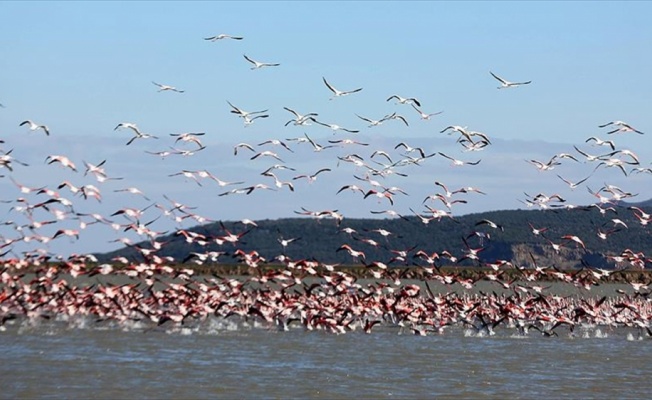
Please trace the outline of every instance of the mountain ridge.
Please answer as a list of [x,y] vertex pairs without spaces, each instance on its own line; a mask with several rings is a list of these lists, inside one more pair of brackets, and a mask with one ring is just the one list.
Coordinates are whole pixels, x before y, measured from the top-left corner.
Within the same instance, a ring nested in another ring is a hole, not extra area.
[[[163,246],[157,251],[151,241],[145,241],[110,252],[94,254],[102,262],[108,262],[117,257],[125,257],[131,260],[148,260],[140,249],[146,249],[160,257],[171,257],[175,263],[190,262],[199,263],[197,255],[212,252],[221,252],[216,261],[220,263],[235,263],[243,261],[233,255],[238,252],[255,252],[269,263],[284,257],[291,259],[315,259],[325,263],[368,263],[375,261],[397,265],[414,265],[421,261],[413,255],[420,250],[428,254],[449,252],[454,259],[465,259],[471,249],[478,249],[479,260],[465,260],[465,264],[486,263],[503,260],[521,264],[532,264],[534,255],[538,262],[570,268],[580,267],[584,263],[603,268],[616,266],[611,258],[619,255],[625,250],[652,254],[652,244],[647,239],[650,233],[647,223],[632,206],[652,213],[651,199],[643,202],[618,204],[611,207],[592,205],[567,209],[559,208],[544,210],[497,210],[436,219],[425,224],[416,216],[385,219],[359,218],[345,218],[339,223],[335,220],[298,217],[258,220],[255,227],[236,221],[221,221],[182,229],[156,239]],[[354,258],[342,249],[343,245],[364,252],[366,258]],[[242,235],[237,241],[230,243],[219,239],[229,234]],[[409,256],[397,261],[397,255],[407,251]],[[598,233],[609,236],[605,239],[598,238]],[[350,228],[354,232],[346,233],[343,228]],[[543,233],[535,234],[534,229],[541,229]],[[197,239],[188,238],[188,231]],[[281,241],[289,241],[284,247]]]

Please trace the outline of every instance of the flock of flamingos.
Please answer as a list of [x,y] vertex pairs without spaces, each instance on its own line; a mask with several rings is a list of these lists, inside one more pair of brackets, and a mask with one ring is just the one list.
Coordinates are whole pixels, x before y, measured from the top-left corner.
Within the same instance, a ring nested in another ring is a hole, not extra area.
[[[629,288],[603,297],[591,296],[591,288],[606,282],[615,271],[588,266],[571,273],[537,263],[535,256],[528,265],[517,265],[510,260],[480,261],[483,239],[493,230],[503,229],[499,221],[480,220],[462,250],[433,252],[421,247],[395,251],[391,261],[367,259],[363,246],[390,245],[393,233],[380,228],[359,233],[346,226],[346,217],[337,210],[310,210],[303,207],[295,212],[308,218],[334,220],[342,233],[341,251],[350,254],[352,263],[363,265],[374,279],[358,279],[341,268],[311,258],[290,259],[284,249],[301,244],[279,232],[279,254],[272,261],[238,247],[242,237],[258,226],[254,220],[242,219],[237,230],[224,227],[220,235],[208,237],[188,227],[212,221],[190,205],[182,204],[165,195],[160,203],[106,169],[106,159],[96,164],[58,154],[46,155],[47,168],[62,168],[71,179],[32,187],[16,179],[15,170],[30,168],[7,137],[0,141],[0,176],[16,193],[3,192],[1,200],[9,207],[0,232],[0,327],[40,325],[46,321],[91,320],[94,324],[145,329],[195,329],[207,321],[254,325],[262,328],[319,330],[339,334],[357,330],[370,333],[379,326],[390,326],[419,335],[440,334],[459,327],[479,335],[491,335],[501,329],[523,336],[535,333],[545,336],[574,335],[591,328],[630,327],[642,338],[651,335],[652,307],[649,300],[651,289],[643,282],[629,282]],[[480,158],[467,156],[481,153],[493,143],[487,134],[452,125],[437,129],[461,148],[459,156],[398,143],[392,148],[381,149],[357,140],[355,133],[387,123],[406,127],[418,119],[432,123],[441,112],[425,112],[419,99],[390,94],[383,100],[396,104],[396,112],[378,117],[356,115],[365,127],[342,127],[312,111],[303,113],[283,106],[288,118],[286,125],[311,131],[295,138],[237,143],[233,149],[234,156],[261,166],[260,182],[224,181],[205,169],[173,171],[166,176],[182,176],[194,186],[217,185],[220,196],[265,196],[279,191],[302,192],[307,187],[318,188],[318,178],[339,168],[352,170],[351,180],[335,189],[334,196],[351,196],[351,201],[368,201],[386,208],[373,213],[409,219],[410,223],[435,224],[443,218],[454,218],[451,208],[484,195],[483,188],[464,186],[450,188],[432,176],[434,192],[407,217],[392,210],[395,202],[406,201],[406,191],[387,182],[402,182],[411,167],[421,168],[436,159],[446,159],[455,168],[477,168]],[[600,122],[605,137],[590,137],[573,153],[553,154],[546,160],[525,160],[528,164],[546,174],[563,163],[593,164],[594,170],[610,168],[625,175],[651,173],[631,150],[619,148],[611,138],[645,133],[622,121]],[[98,225],[121,236],[114,241],[138,249],[139,259],[114,258],[111,263],[101,263],[91,254],[65,256],[51,253],[48,246],[54,240],[78,240],[90,225]],[[606,222],[597,234],[603,239],[628,226],[611,211],[611,204],[634,195],[612,184],[591,193]],[[145,157],[191,157],[207,148],[202,141],[206,132],[170,133],[172,145],[163,150],[147,148]],[[173,233],[206,251],[189,253],[185,261],[157,255],[166,243],[160,240],[165,232],[152,230],[164,221],[175,226]],[[234,257],[248,266],[251,274],[241,277],[195,274],[194,265],[217,263],[221,257]],[[127,146],[162,143],[165,137],[145,132],[135,122],[115,122],[116,140],[125,140]],[[333,155],[332,163],[314,171],[299,171],[288,161],[299,146]],[[143,207],[123,207],[109,214],[79,211],[98,203],[106,190],[149,204]],[[475,260],[484,267],[480,278],[470,280],[439,268],[466,259]],[[561,194],[536,193],[524,200],[528,206],[543,209],[570,207]],[[651,260],[635,249],[625,249],[613,259],[621,269],[644,269]],[[41,121],[16,120],[16,127],[41,140],[50,140],[58,134]],[[548,239],[545,228],[532,226],[532,235],[545,237],[558,247],[585,247],[580,232]],[[249,111],[227,101],[228,111],[248,126],[269,117],[268,110]],[[342,89],[323,77],[324,98],[336,101],[345,96],[356,96],[363,88]],[[562,296],[552,293],[546,283],[551,278],[577,289],[578,295]],[[526,90],[531,81],[511,82],[490,71],[489,79],[495,79],[504,90]],[[153,89],[174,96],[186,96],[183,89],[153,81]],[[244,54],[252,70],[282,68],[279,63],[260,62]],[[647,225],[652,217],[639,207],[627,208],[641,225]],[[405,279],[405,266],[422,271],[423,280]],[[490,293],[472,290],[480,279],[496,286]],[[244,39],[224,34],[204,39],[213,42]],[[319,142],[311,132],[332,132],[332,139]],[[574,183],[558,175],[573,190],[592,176]],[[270,269],[262,267],[271,262],[284,267]],[[1,112],[11,115],[10,106],[3,106]]]

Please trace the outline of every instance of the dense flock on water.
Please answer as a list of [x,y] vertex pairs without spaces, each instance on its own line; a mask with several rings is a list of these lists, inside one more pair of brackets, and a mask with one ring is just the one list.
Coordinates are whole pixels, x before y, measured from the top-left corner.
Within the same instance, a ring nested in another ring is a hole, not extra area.
[[[475,231],[463,233],[459,249],[433,250],[425,245],[392,249],[393,233],[380,228],[359,232],[347,227],[347,217],[336,209],[297,208],[296,215],[332,222],[342,234],[342,245],[333,251],[349,253],[351,263],[363,266],[373,279],[360,280],[339,265],[326,264],[308,254],[301,260],[286,256],[287,246],[301,246],[299,238],[279,236],[279,255],[270,260],[240,247],[243,237],[258,227],[256,221],[248,218],[212,237],[196,232],[193,226],[215,221],[191,204],[183,204],[162,193],[157,197],[130,185],[128,177],[114,176],[107,167],[120,160],[74,160],[63,154],[48,154],[44,160],[49,168],[62,168],[71,179],[28,186],[14,177],[15,171],[31,168],[22,158],[27,149],[13,147],[10,138],[0,138],[0,179],[10,181],[15,193],[3,193],[1,201],[9,207],[0,232],[0,330],[17,323],[32,327],[49,321],[90,321],[95,325],[144,329],[192,329],[208,321],[227,326],[226,321],[277,330],[291,329],[320,330],[340,334],[356,330],[370,333],[378,326],[389,326],[420,335],[442,334],[459,326],[481,336],[504,328],[524,337],[533,331],[548,337],[599,327],[635,329],[641,338],[651,334],[650,290],[645,282],[628,281],[629,289],[602,296],[592,296],[591,288],[605,283],[620,270],[644,270],[651,260],[639,250],[625,249],[613,258],[617,270],[597,269],[588,264],[575,271],[562,271],[554,265],[540,265],[535,255],[523,266],[510,260],[483,260],[481,254],[491,234],[504,229],[500,221],[478,220]],[[481,168],[482,152],[493,144],[489,134],[454,125],[435,128],[459,148],[460,155],[397,143],[387,148],[355,138],[362,128],[340,126],[315,112],[282,106],[288,119],[284,127],[299,127],[311,132],[289,138],[273,138],[233,144],[233,157],[261,167],[258,182],[236,177],[229,182],[204,169],[184,169],[161,176],[172,185],[181,177],[199,187],[214,186],[216,203],[226,196],[271,196],[273,192],[288,191],[300,196],[308,190],[323,191],[324,196],[349,196],[351,202],[366,202],[377,207],[370,213],[425,226],[453,217],[455,205],[483,199],[485,189],[466,185],[449,187],[432,173],[432,194],[409,205],[410,215],[399,214],[393,205],[412,201],[400,184],[410,179],[410,171],[441,161],[460,171]],[[581,186],[598,170],[609,169],[625,176],[651,173],[633,151],[618,147],[612,137],[645,133],[624,121],[599,121],[596,126],[606,137],[591,136],[568,153],[551,154],[548,160],[525,160],[525,165],[546,174],[561,164],[589,166],[591,174],[576,182],[557,175],[571,190]],[[144,159],[175,157],[184,161],[207,149],[204,132],[151,134],[133,122],[115,122],[115,139],[129,146],[152,145],[141,152]],[[79,240],[91,225],[115,234],[114,242],[137,249],[138,259],[117,258],[102,264],[91,254],[58,255],[49,250],[51,241]],[[427,112],[419,98],[390,94],[380,101],[394,103],[397,111],[383,116],[356,115],[367,131],[385,123],[408,127],[417,120],[435,125],[441,111]],[[604,220],[596,223],[597,235],[604,240],[628,227],[611,206],[636,194],[616,186],[607,184],[590,193]],[[195,266],[218,263],[228,256],[248,267],[248,275],[241,277],[195,274]],[[546,227],[530,225],[531,233],[558,252],[564,247],[585,248],[581,233],[571,232],[560,237],[546,237]],[[527,206],[544,210],[573,208],[560,193],[530,193],[522,200]],[[171,232],[203,251],[190,251],[183,261],[157,255],[168,243],[160,239]],[[301,171],[291,162],[299,147],[330,156],[328,164],[311,171]],[[249,111],[227,100],[224,107],[247,127],[271,116],[269,109]],[[92,210],[109,190],[140,204],[106,213]],[[43,121],[18,120],[16,127],[45,141],[56,139],[58,132]],[[335,102],[362,92],[362,87],[345,88],[323,76],[324,97]],[[349,180],[330,192],[319,186],[319,178],[335,171],[350,170]],[[502,90],[527,90],[532,81],[511,82],[491,71],[486,76]],[[441,267],[470,260],[479,267],[475,279]],[[283,68],[280,63],[262,62],[245,53],[240,61],[253,70]],[[551,293],[545,283],[552,278],[576,289],[576,294],[563,296]],[[385,246],[395,255],[389,260],[367,259],[365,248]],[[152,89],[174,97],[189,95],[182,89],[152,80]],[[643,208],[631,206],[626,209],[640,225],[647,225],[652,218]],[[241,41],[245,38],[223,34],[205,38],[206,42]],[[489,282],[496,290],[474,291],[477,281]],[[331,139],[318,140],[312,132],[332,132]],[[418,270],[420,279],[407,279],[407,272]],[[10,106],[3,106],[4,118],[12,118]],[[445,290],[433,290],[432,284],[443,285]]]

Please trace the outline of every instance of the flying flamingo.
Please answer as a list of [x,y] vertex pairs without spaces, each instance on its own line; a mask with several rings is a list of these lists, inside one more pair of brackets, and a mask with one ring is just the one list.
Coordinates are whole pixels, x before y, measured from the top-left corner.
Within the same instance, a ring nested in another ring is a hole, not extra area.
[[404,98],[400,96],[396,95],[392,95],[385,101],[391,101],[389,100],[395,99],[397,102],[397,104],[409,104],[413,106],[416,105],[417,107],[421,106],[420,102],[415,98]]
[[250,58],[246,55],[242,56],[249,62],[253,64],[253,67],[251,67],[252,70],[259,69],[265,67],[273,67],[281,65],[277,63],[266,63],[257,61]]
[[242,37],[238,36],[234,36],[227,34],[220,34],[218,35],[204,38],[204,40],[214,42],[225,39],[240,40],[245,39]]
[[497,89],[502,89],[516,87],[522,85],[526,85],[531,83],[531,81],[521,82],[510,82],[496,75],[492,72],[490,70],[490,74],[501,83],[501,86]]
[[612,134],[618,132],[634,132],[640,134],[644,134],[644,133],[638,130],[633,128],[632,126],[625,122],[621,121],[612,121],[602,125],[599,125],[600,129],[611,125],[617,126],[617,129],[607,132],[607,134]]
[[466,164],[471,165],[475,165],[479,164],[481,160],[480,160],[473,162],[468,162],[456,159],[449,156],[441,152],[438,152],[438,154],[452,161],[451,166],[462,166]]
[[153,84],[159,88],[158,92],[167,91],[173,91],[179,93],[184,93],[184,90],[180,90],[172,86],[162,84],[152,81]]
[[36,130],[41,129],[49,136],[50,133],[48,127],[45,125],[40,125],[30,120],[25,120],[18,126],[28,125],[28,126],[31,131],[35,131]]
[[323,79],[322,77],[324,83],[327,87],[333,94],[333,96],[328,100],[331,100],[336,97],[340,97],[352,94],[358,92],[362,90],[362,88],[358,88],[353,90],[347,91],[341,91],[335,88],[323,77]]
[[411,105],[420,116],[422,120],[430,120],[431,117],[444,113],[441,111],[433,113],[425,113],[416,106],[417,105],[412,104]]
[[51,164],[55,162],[59,162],[63,167],[69,168],[75,172],[77,172],[76,166],[75,165],[70,159],[65,156],[59,155],[51,155],[47,156],[45,161],[49,164]]

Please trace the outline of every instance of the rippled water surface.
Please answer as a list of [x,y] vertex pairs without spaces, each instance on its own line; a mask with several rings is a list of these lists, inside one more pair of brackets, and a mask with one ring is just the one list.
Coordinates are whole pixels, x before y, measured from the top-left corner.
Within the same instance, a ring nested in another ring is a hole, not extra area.
[[649,378],[651,350],[649,338],[629,329],[602,330],[598,328],[578,329],[571,338],[567,331],[549,339],[534,331],[523,337],[507,330],[492,336],[484,336],[459,328],[421,338],[396,328],[381,327],[368,335],[358,330],[341,335],[298,328],[285,332],[215,320],[194,328],[143,329],[137,326],[127,329],[99,325],[81,320],[76,322],[46,322],[33,326],[24,321],[11,321],[0,334],[0,398],[352,398],[431,398],[435,397],[486,398],[648,398],[652,385]]

